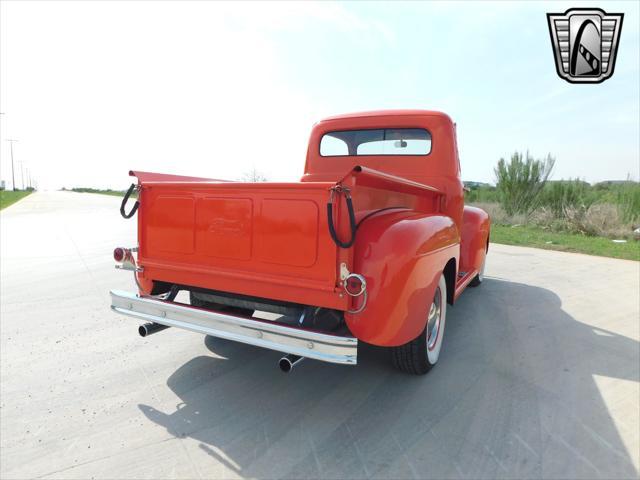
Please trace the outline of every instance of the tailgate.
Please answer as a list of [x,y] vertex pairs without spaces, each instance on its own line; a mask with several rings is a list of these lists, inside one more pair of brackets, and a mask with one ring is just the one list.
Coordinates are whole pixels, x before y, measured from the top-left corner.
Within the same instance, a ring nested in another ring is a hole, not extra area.
[[211,181],[196,179],[173,180],[155,179],[148,180],[138,175],[141,187],[138,212],[139,232],[138,262],[144,269],[142,276],[146,279],[330,308],[347,309],[346,301],[336,289],[338,250],[329,235],[325,211],[329,188],[335,184],[326,182],[292,183],[242,183]]

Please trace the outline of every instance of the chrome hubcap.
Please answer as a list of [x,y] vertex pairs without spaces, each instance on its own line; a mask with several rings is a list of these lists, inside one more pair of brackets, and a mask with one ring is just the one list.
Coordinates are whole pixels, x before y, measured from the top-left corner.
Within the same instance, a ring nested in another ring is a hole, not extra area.
[[427,323],[427,346],[429,350],[433,349],[437,341],[440,327],[441,307],[441,291],[439,287],[437,287],[434,298],[429,311]]

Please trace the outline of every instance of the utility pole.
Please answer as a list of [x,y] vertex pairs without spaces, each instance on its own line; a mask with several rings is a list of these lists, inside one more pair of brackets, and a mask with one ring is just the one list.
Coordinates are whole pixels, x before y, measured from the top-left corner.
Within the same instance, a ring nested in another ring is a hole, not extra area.
[[15,139],[7,139],[7,140],[10,144],[11,159],[12,175],[12,181],[13,191],[16,191],[15,179],[14,166],[13,147],[13,143],[19,141]]
[[22,190],[25,190],[24,171],[24,162],[22,161],[20,161],[21,177]]

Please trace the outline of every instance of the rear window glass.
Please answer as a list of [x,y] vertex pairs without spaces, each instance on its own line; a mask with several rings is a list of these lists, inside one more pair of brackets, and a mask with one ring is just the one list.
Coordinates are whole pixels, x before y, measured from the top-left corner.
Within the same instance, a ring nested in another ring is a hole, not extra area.
[[431,150],[431,133],[424,129],[402,128],[392,129],[350,130],[330,132],[323,135],[320,144],[320,156],[326,156],[388,155],[428,155]]

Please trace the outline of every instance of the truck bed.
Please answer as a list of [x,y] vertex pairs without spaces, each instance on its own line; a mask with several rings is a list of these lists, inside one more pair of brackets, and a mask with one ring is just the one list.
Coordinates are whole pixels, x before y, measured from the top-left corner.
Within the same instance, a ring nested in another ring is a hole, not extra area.
[[[338,182],[258,183],[230,182],[138,172],[130,172],[139,179],[138,237],[139,241],[138,264],[143,268],[142,279],[186,286],[342,310],[349,309],[349,299],[339,287],[339,263],[351,264],[352,250],[339,248],[330,236],[326,210],[330,189],[338,183],[350,189],[356,208],[356,217],[360,218],[376,209],[399,205],[410,209],[433,210],[438,208],[440,195],[435,189],[370,170],[358,167]],[[337,230],[341,238],[348,238],[349,230],[344,202],[337,200],[335,210]]]

